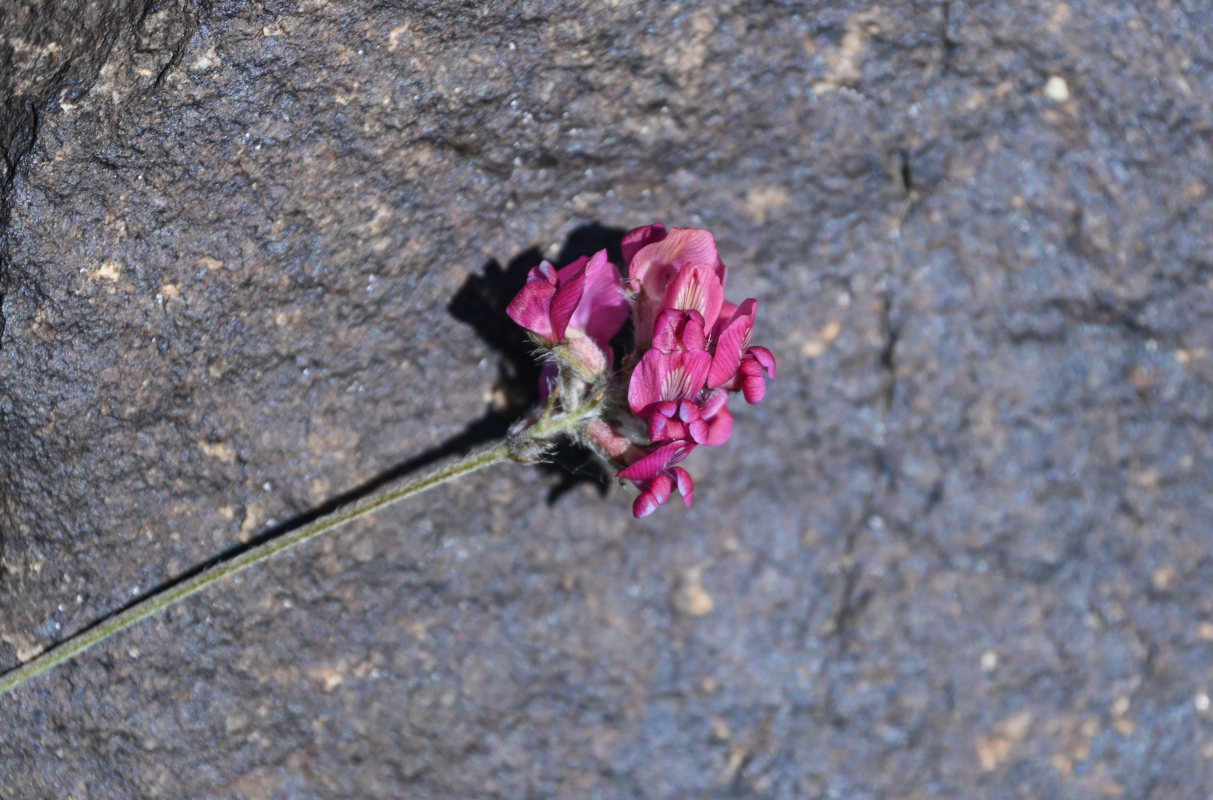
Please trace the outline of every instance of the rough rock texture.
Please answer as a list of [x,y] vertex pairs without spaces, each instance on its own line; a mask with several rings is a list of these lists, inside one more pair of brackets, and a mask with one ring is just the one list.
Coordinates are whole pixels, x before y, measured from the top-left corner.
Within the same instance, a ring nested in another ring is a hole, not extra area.
[[760,299],[759,339],[781,359],[765,404],[739,410],[734,442],[695,461],[697,504],[633,522],[629,493],[579,485],[546,505],[552,475],[517,467],[476,475],[247,573],[0,700],[0,796],[7,798],[347,797],[1204,798],[1213,780],[1213,442],[1213,28],[1201,3],[1017,2],[407,2],[64,2],[37,8],[8,0],[0,10],[3,331],[0,335],[0,665],[12,665],[169,577],[469,430],[473,440],[509,399],[498,323],[457,313],[456,297],[501,284],[498,267],[534,247],[551,255],[587,223],[623,228],[656,220],[715,229],[737,294]]

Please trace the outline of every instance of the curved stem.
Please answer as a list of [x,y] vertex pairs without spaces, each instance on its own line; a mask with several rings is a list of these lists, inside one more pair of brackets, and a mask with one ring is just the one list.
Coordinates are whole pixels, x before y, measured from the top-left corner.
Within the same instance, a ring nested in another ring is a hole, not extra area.
[[[259,563],[279,553],[403,499],[432,488],[451,479],[508,460],[515,460],[513,442],[505,441],[409,481],[389,487],[350,503],[299,528],[232,556],[189,578],[175,582],[143,598],[121,611],[105,618],[53,646],[22,665],[0,676],[0,696],[146,618],[226,577]],[[544,431],[545,437],[571,429],[570,419],[564,418],[565,426],[547,426],[553,430]],[[529,430],[518,435],[528,439],[537,437]]]

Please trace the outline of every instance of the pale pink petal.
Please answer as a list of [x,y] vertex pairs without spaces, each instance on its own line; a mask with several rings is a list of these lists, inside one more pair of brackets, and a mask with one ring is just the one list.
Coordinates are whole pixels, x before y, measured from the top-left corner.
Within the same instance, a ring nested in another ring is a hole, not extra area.
[[[696,264],[708,267],[720,280],[723,266],[718,256],[714,237],[711,232],[704,229],[672,228],[665,237],[635,251],[628,261],[629,278],[647,285],[653,267],[670,264],[676,267],[686,264]],[[665,289],[657,286],[657,295]]]
[[724,298],[724,291],[719,279],[709,266],[696,264],[689,264],[683,266],[666,288],[662,302],[663,308],[670,308],[697,311],[703,317],[703,329],[711,329],[719,315]]

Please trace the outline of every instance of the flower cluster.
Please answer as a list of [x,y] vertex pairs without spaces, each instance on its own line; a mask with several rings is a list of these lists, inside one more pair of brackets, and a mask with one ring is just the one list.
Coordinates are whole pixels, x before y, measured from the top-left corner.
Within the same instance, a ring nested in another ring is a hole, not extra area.
[[[547,368],[544,390],[570,414],[585,409],[579,438],[620,469],[617,477],[632,481],[641,491],[632,508],[636,517],[648,516],[677,490],[689,508],[693,495],[692,477],[679,465],[698,446],[719,446],[730,438],[733,418],[727,405],[731,393],[740,391],[749,404],[764,398],[766,376],[775,377],[776,361],[768,349],[750,345],[757,303],[751,298],[736,306],[723,298],[727,272],[710,231],[652,225],[629,231],[621,241],[627,276],[626,284],[604,250],[557,270],[545,261],[533,270],[506,312],[545,350],[556,369]],[[610,343],[631,312],[637,345],[615,374]]]

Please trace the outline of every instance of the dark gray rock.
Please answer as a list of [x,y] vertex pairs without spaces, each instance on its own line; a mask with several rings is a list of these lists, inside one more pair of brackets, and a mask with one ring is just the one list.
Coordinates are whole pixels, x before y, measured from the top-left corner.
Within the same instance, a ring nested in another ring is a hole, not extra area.
[[503,346],[451,310],[453,299],[532,246],[552,255],[589,222],[622,229],[655,220],[716,230],[736,296],[760,299],[759,337],[781,360],[765,403],[740,410],[732,443],[694,458],[697,503],[633,522],[629,493],[580,485],[546,505],[552,475],[518,467],[473,476],[283,557],[191,600],[0,700],[0,794],[6,798],[309,797],[1205,797],[1213,775],[1213,556],[1213,256],[1213,34],[1198,4],[1173,2],[1147,10],[1101,3],[479,3],[166,2],[0,9],[3,319],[0,360],[0,664],[13,664],[170,577],[488,421],[513,391],[498,385]]

